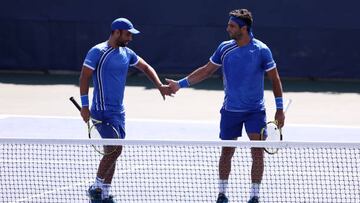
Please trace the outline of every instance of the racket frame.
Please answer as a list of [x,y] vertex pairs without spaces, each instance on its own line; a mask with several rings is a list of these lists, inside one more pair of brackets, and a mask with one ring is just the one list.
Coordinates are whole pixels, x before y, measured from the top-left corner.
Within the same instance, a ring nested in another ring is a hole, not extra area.
[[[264,134],[268,124],[276,124],[274,125],[278,126],[278,124],[276,120],[275,121],[271,121],[267,122],[265,127],[262,128],[260,133],[261,139],[261,140],[265,141],[266,140]],[[263,148],[265,152],[272,155],[277,153],[280,150],[277,148]],[[279,140],[277,141],[281,141],[283,140],[282,129],[280,128],[278,128],[279,134]]]
[[[93,123],[94,124],[90,125],[90,121],[88,121],[86,122],[88,131],[88,138],[91,139],[95,139],[91,137],[91,132],[95,127],[96,129],[96,125],[101,124],[102,124],[102,121],[95,119],[91,117],[90,118]],[[106,154],[104,150],[100,150],[99,147],[101,146],[97,146],[93,145],[92,146],[96,152],[97,151],[99,154],[104,155],[109,155],[113,153],[117,150],[117,147],[115,147],[115,149],[107,153]],[[69,99],[80,112],[81,110],[81,108],[79,104],[75,99],[74,97],[70,97]],[[117,136],[118,139],[120,136],[117,130],[111,125],[111,127],[115,132]],[[102,146],[103,149],[108,146],[106,145]],[[110,125],[109,123],[108,125]]]
[[[260,139],[264,141],[266,140],[264,134],[265,130],[267,127],[267,125],[272,123],[276,125],[277,127],[278,125],[278,121],[276,120],[272,121],[270,121],[266,123],[266,126],[261,129],[260,135]],[[277,152],[278,154],[279,149],[277,148],[273,149],[272,147],[271,150],[266,148],[264,148],[264,151],[269,154],[272,155],[276,154]],[[292,102],[292,99],[288,99],[288,101],[286,105],[285,106],[284,110],[284,114],[286,113],[289,107]],[[279,128],[280,136],[279,141],[281,141],[283,140],[282,129],[283,128]],[[271,151],[274,150],[276,151]]]

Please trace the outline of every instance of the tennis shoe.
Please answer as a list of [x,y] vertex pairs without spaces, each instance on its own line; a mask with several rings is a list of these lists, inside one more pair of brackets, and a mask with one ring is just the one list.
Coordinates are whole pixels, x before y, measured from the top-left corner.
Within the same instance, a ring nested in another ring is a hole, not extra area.
[[218,198],[216,203],[228,203],[229,202],[227,196],[226,198],[225,194],[221,193],[219,193]]
[[87,194],[90,200],[90,203],[102,203],[102,189],[100,188],[94,188],[90,186],[90,188],[88,190],[88,194]]
[[255,196],[251,198],[248,202],[249,203],[259,203],[259,197]]
[[108,196],[110,197],[104,199],[102,202],[103,203],[116,203],[115,200],[114,200],[112,195]]

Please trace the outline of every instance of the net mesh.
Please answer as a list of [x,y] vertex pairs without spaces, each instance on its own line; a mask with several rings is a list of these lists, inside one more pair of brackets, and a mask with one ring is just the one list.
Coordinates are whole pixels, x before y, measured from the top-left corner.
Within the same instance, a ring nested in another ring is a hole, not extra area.
[[[201,143],[182,142],[178,144],[162,142],[158,145],[153,143],[142,142],[128,144],[123,141],[123,152],[117,163],[116,170],[112,184],[111,193],[117,202],[215,202],[218,194],[218,162],[223,142]],[[45,143],[18,141],[14,142],[0,140],[0,192],[0,202],[89,202],[85,192],[95,179],[99,161],[102,156],[94,151],[88,139],[73,144],[71,140],[52,144],[50,139]],[[344,145],[328,146],[319,144],[301,145],[267,143],[280,149],[276,155],[265,155],[265,169],[260,191],[260,201],[265,202],[342,202],[360,202],[360,147]],[[237,148],[232,160],[232,167],[227,195],[231,202],[248,202],[251,182],[250,177],[252,159],[250,151],[251,146],[258,147],[259,143],[248,142],[244,144],[239,142],[234,144]]]

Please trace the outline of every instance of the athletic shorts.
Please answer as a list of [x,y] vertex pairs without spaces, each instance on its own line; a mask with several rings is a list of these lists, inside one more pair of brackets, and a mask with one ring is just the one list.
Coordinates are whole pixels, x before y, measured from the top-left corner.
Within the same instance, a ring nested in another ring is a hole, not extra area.
[[233,140],[237,138],[242,136],[242,131],[243,125],[245,125],[245,129],[247,133],[248,134],[252,133],[256,133],[260,134],[261,130],[266,124],[266,112],[264,111],[252,112],[234,112],[226,111],[223,107],[220,111],[221,115],[220,128],[220,136],[219,136],[221,140]]
[[114,135],[113,131],[108,127],[102,127],[102,125],[111,125],[116,129],[119,134],[119,139],[124,139],[126,134],[125,131],[125,114],[124,112],[106,111],[101,111],[91,110],[91,117],[97,120],[102,121],[102,124],[98,127],[97,128],[102,138],[109,139],[117,138],[115,133]]

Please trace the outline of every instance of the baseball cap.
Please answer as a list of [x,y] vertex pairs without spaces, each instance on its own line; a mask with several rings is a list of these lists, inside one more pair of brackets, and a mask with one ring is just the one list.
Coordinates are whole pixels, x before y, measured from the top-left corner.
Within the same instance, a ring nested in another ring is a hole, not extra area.
[[114,20],[111,25],[111,29],[112,31],[117,29],[122,30],[127,30],[133,34],[136,34],[141,33],[136,29],[135,29],[133,25],[128,19],[124,18],[118,18]]

